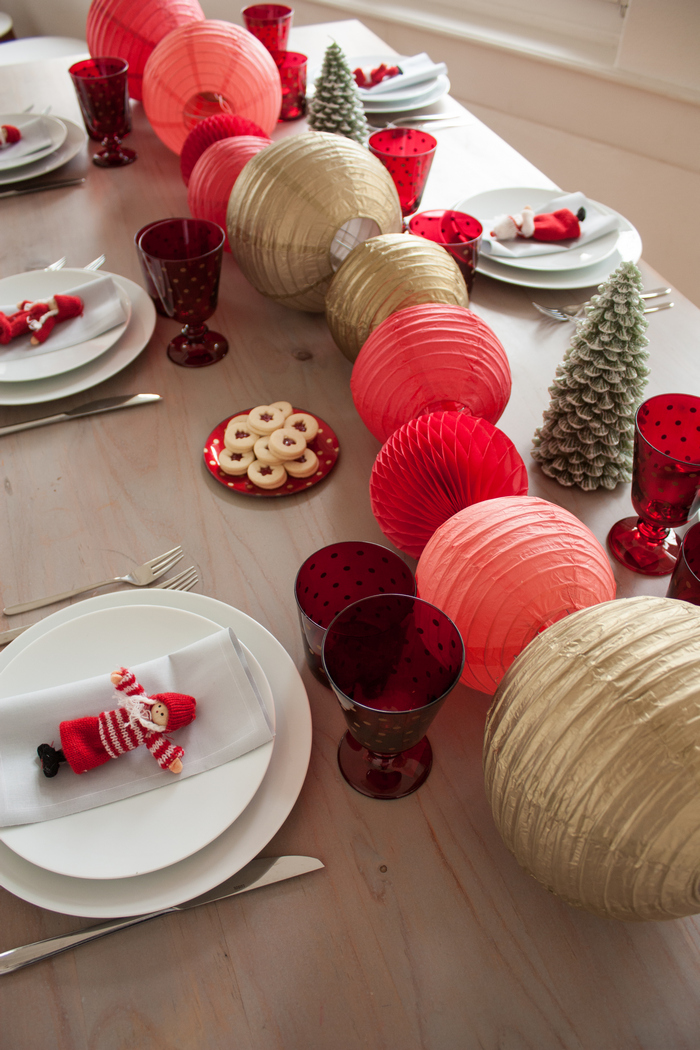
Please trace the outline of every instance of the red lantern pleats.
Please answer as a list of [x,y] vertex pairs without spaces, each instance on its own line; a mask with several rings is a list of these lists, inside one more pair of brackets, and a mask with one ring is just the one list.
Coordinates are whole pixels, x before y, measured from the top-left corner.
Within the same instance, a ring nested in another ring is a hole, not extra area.
[[258,125],[246,118],[224,113],[219,113],[206,118],[194,126],[187,136],[180,155],[180,164],[183,181],[187,187],[194,166],[204,151],[216,141],[238,136],[253,136],[271,141]]
[[462,509],[480,501],[502,496],[526,495],[528,484],[526,468],[514,445],[504,433],[485,420],[452,411],[435,413],[412,420],[395,431],[381,450],[374,465],[370,481],[370,496],[373,513],[386,537],[400,549],[417,559],[432,535],[445,521]]
[[159,138],[176,153],[180,152],[190,130],[202,119],[216,112],[238,115],[253,121],[268,135],[276,127],[282,100],[280,77],[272,56],[258,40],[241,27],[223,21],[206,20],[187,25],[173,31],[156,46],[146,64],[143,82],[143,101],[147,116]]
[[142,99],[142,78],[146,61],[156,45],[168,34],[175,29],[195,21],[203,21],[205,17],[198,0],[92,0],[86,22],[86,37],[91,56],[117,56],[129,62],[128,80],[130,97],[137,100]]
[[461,306],[436,303],[425,303],[399,311],[387,318],[372,332],[361,350],[353,368],[351,388],[357,410],[369,430],[383,443],[400,426],[429,408],[449,408],[463,405],[469,413],[495,423],[501,416],[511,393],[511,375],[508,360],[500,342],[490,327],[475,314]]
[[428,542],[417,566],[418,595],[444,610],[455,622],[465,642],[466,660],[462,681],[468,686],[492,695],[512,662],[539,632],[572,612],[615,598],[615,581],[605,551],[590,530],[570,512],[537,497],[512,496],[489,500],[469,506],[444,523]]
[[[208,147],[197,160],[191,175],[188,188],[188,206],[193,217],[213,221],[226,230],[226,215],[230,194],[237,178],[248,160],[271,143],[268,137],[239,136],[221,140]],[[231,250],[227,240],[224,248]]]

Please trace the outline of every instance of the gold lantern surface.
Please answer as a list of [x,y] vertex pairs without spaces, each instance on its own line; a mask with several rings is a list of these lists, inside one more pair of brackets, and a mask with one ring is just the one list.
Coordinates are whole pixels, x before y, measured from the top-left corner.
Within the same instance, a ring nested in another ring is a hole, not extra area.
[[464,279],[454,259],[439,244],[408,234],[389,234],[368,239],[349,254],[333,278],[326,301],[326,315],[333,338],[345,356],[354,361],[371,332],[384,320],[398,311],[424,303],[435,302],[467,307],[469,300]]
[[609,918],[640,921],[677,918],[700,912],[700,608],[677,600],[643,596],[609,602],[572,614],[540,634],[514,662],[498,689],[487,722],[484,747],[485,785],[498,831],[523,868],[566,902]]
[[259,292],[291,308],[322,313],[327,290],[337,267],[348,252],[365,237],[401,230],[402,220],[398,197],[393,181],[383,165],[362,146],[342,136],[323,133],[309,133],[290,137],[270,146],[248,162],[233,188],[226,215],[230,247],[244,275]]

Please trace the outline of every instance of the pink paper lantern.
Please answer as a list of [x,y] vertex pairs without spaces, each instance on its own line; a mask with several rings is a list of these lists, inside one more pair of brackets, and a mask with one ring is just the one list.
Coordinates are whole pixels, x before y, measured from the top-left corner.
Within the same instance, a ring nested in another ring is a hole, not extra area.
[[394,432],[381,450],[375,462],[370,479],[370,496],[373,513],[383,532],[397,547],[417,559],[431,537],[442,524],[462,509],[480,501],[503,496],[526,495],[528,485],[527,471],[524,462],[510,439],[501,431],[485,420],[452,411],[422,416],[405,424]]
[[[221,140],[208,147],[197,160],[191,175],[188,188],[188,206],[193,217],[213,221],[226,230],[226,215],[230,194],[237,178],[248,160],[271,143],[268,137],[239,136]],[[227,237],[225,249],[231,252]]]
[[187,187],[193,169],[203,152],[216,141],[238,136],[253,136],[266,139],[269,144],[271,140],[256,123],[245,118],[225,113],[218,113],[204,119],[194,126],[187,136],[180,155],[180,164],[183,181]]
[[477,503],[457,513],[436,531],[424,549],[417,568],[418,595],[445,611],[458,626],[465,644],[466,660],[462,680],[466,685],[492,695],[512,662],[542,630],[573,612],[615,598],[615,581],[605,551],[590,530],[568,511],[537,497],[509,496]]
[[268,135],[276,125],[281,107],[282,96],[280,78],[273,57],[258,40],[241,27],[220,20],[207,20],[187,25],[173,31],[156,46],[146,64],[143,81],[143,101],[145,110],[155,132],[168,148],[179,154],[191,129],[201,120],[217,112],[242,116],[254,122]]
[[424,303],[400,311],[388,317],[372,332],[360,351],[353,368],[351,387],[356,409],[369,429],[382,443],[402,424],[428,410],[463,407],[471,414],[495,423],[500,417],[509,399],[511,388],[511,373],[504,349],[493,331],[475,314],[461,306],[438,303]]
[[147,59],[157,44],[168,34],[179,27],[197,21],[203,21],[205,17],[198,0],[92,0],[86,22],[86,38],[91,56],[117,56],[129,62],[129,96],[139,101],[142,97],[142,78]]

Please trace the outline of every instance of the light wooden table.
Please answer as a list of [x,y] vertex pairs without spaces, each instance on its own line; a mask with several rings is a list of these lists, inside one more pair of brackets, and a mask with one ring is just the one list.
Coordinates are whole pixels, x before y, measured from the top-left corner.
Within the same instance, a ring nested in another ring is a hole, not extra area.
[[[224,1050],[556,1050],[696,1050],[700,1039],[700,920],[629,926],[578,913],[549,895],[519,869],[494,828],[483,790],[480,745],[489,698],[458,687],[430,731],[436,762],[426,786],[410,798],[390,805],[365,799],[347,787],[336,768],[336,746],[344,728],[339,706],[305,668],[292,591],[295,572],[305,556],[328,542],[357,538],[385,542],[370,511],[367,482],[378,445],[357,417],[349,391],[350,365],[334,346],[322,316],[287,311],[256,294],[226,257],[216,323],[232,346],[224,363],[197,372],[176,368],[164,354],[175,325],[161,318],[148,349],[123,372],[94,390],[57,403],[64,407],[119,392],[158,391],[166,398],[160,405],[0,438],[3,501],[0,507],[1,598],[4,605],[114,574],[179,541],[201,574],[201,591],[244,610],[273,632],[295,659],[308,690],[315,729],[308,778],[290,817],[264,852],[318,855],[326,870],[228,902],[140,926],[0,979],[0,1045],[8,1050],[124,1050],[128,1047]],[[139,281],[132,234],[148,220],[188,213],[177,159],[155,138],[137,104],[132,140],[140,159],[124,171],[102,171],[78,159],[88,177],[84,187],[0,202],[1,276],[46,264],[64,254],[77,266],[105,251],[109,270]],[[280,399],[307,407],[331,422],[340,439],[342,454],[334,475],[315,490],[285,501],[251,501],[229,494],[204,471],[202,443],[214,425],[239,407]],[[603,540],[613,521],[631,512],[628,485],[612,493],[574,493],[545,478],[528,457],[531,437],[548,402],[547,390],[573,329],[546,323],[532,311],[529,292],[478,277],[472,307],[497,333],[509,354],[514,380],[512,399],[499,425],[517,444],[530,469],[530,492],[570,508]],[[423,205],[450,205],[464,196],[501,185],[552,186],[548,179],[474,118],[468,126],[437,131],[440,145]],[[651,393],[700,389],[700,312],[676,294],[676,310],[650,317]],[[0,92],[6,112],[33,106],[80,120],[62,59],[0,72]],[[0,950],[87,925],[91,922],[44,911],[0,889]],[[381,41],[355,21],[295,29],[291,45],[317,63],[333,37],[352,55],[386,50]],[[667,582],[636,577],[615,565],[620,595],[664,593]],[[41,405],[0,410],[0,425],[41,415]],[[548,295],[551,304],[577,298],[571,292]],[[642,264],[647,287],[662,281]],[[280,127],[283,135],[302,130],[302,122]],[[28,623],[53,610],[41,610],[21,618]]]

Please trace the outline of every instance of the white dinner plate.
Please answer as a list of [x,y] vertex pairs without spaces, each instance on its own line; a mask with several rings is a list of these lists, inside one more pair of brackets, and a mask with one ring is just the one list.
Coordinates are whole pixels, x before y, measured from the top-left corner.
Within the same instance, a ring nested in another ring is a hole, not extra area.
[[303,786],[311,751],[311,718],[306,692],[296,667],[280,643],[261,625],[242,612],[207,596],[187,592],[142,590],[137,593],[111,593],[76,603],[37,623],[0,653],[0,672],[31,643],[52,627],[97,610],[135,604],[183,609],[210,619],[222,627],[231,626],[239,638],[257,658],[272,690],[276,715],[276,738],[271,761],[260,788],[240,817],[209,845],[185,859],[160,871],[125,879],[91,880],[60,875],[25,860],[0,842],[0,886],[37,906],[67,914],[105,918],[140,914],[176,905],[214,887],[239,870],[263,849],[286,820]]
[[[611,256],[618,246],[623,231],[621,227],[581,246],[574,245],[562,252],[529,257],[512,257],[494,256],[482,251],[483,258],[500,266],[543,272],[569,271],[590,267]],[[460,202],[454,208],[476,217],[484,225],[498,215],[519,213],[527,203],[536,211],[556,197],[562,195],[562,191],[528,187],[509,187],[485,192]],[[594,202],[595,206],[608,213],[618,215],[613,210]],[[620,217],[621,225],[626,221]]]
[[92,361],[65,374],[25,382],[5,383],[0,380],[0,405],[17,405],[38,404],[60,399],[88,389],[112,377],[133,361],[147,345],[153,333],[156,321],[156,312],[152,301],[145,291],[134,282],[115,274],[109,274],[131,302],[132,314],[125,331],[113,346]]
[[433,104],[450,91],[450,81],[446,75],[440,75],[436,80],[429,91],[423,93],[410,102],[399,103],[392,101],[381,103],[379,101],[363,102],[365,113],[393,113],[412,112]]
[[[50,143],[36,151],[13,158],[6,158],[3,154],[0,166],[0,172],[6,172],[35,163],[59,149],[67,139],[67,128],[65,123],[57,118],[47,115],[39,115],[28,113],[0,115],[0,125],[14,125],[21,131],[23,125],[32,120],[41,122],[42,129],[50,138]],[[16,172],[15,178],[21,173]]]
[[62,123],[66,126],[67,135],[65,140],[59,148],[41,159],[25,166],[18,170],[0,171],[0,186],[28,181],[55,170],[74,158],[87,141],[87,135],[83,128],[62,117]]
[[[428,79],[401,89],[387,91],[374,96],[371,95],[371,90],[367,89],[369,94],[360,95],[364,107],[380,104],[384,107],[383,102],[400,104],[411,103],[435,90],[439,76],[434,76]],[[385,54],[381,55],[352,57],[348,59],[352,72],[359,67],[367,74],[382,64],[389,66],[400,66],[403,56],[393,56]]]
[[[379,101],[380,95],[375,99],[361,99],[365,113],[393,113],[408,112],[430,105],[448,93],[450,89],[449,79],[443,74],[424,84],[418,84],[398,92],[388,101],[385,96],[381,96],[384,101]],[[400,65],[401,56],[385,54],[373,56],[355,56],[348,58],[349,69],[354,70],[359,66],[368,70],[375,68],[383,62],[388,65]],[[315,90],[315,82],[321,71],[320,65],[308,78],[307,99],[313,97]]]
[[[116,286],[127,320],[91,339],[57,350],[51,350],[50,339],[36,347],[22,351],[22,356],[9,361],[5,360],[4,348],[0,348],[0,383],[32,382],[38,379],[61,375],[88,363],[98,357],[113,345],[125,332],[131,313],[131,302],[123,287]],[[56,294],[64,294],[82,284],[102,279],[106,274],[94,271],[67,268],[56,271],[40,270],[16,274],[0,280],[0,302],[7,303],[29,299],[33,301],[44,299]]]
[[[0,829],[0,840],[25,859],[51,871],[78,878],[117,879],[143,874],[178,862],[211,842],[242,813],[259,787],[270,761],[274,745],[273,740],[237,758],[200,774],[171,782],[157,789],[66,816]],[[175,651],[220,631],[220,626],[209,619],[178,608],[131,606],[96,611],[55,626],[19,653],[0,674],[0,697],[6,697],[104,674],[106,699],[114,695],[108,675],[117,666],[134,666]],[[267,681],[255,658],[248,652],[251,669],[274,726],[274,703]],[[68,713],[56,711],[56,730]]]

